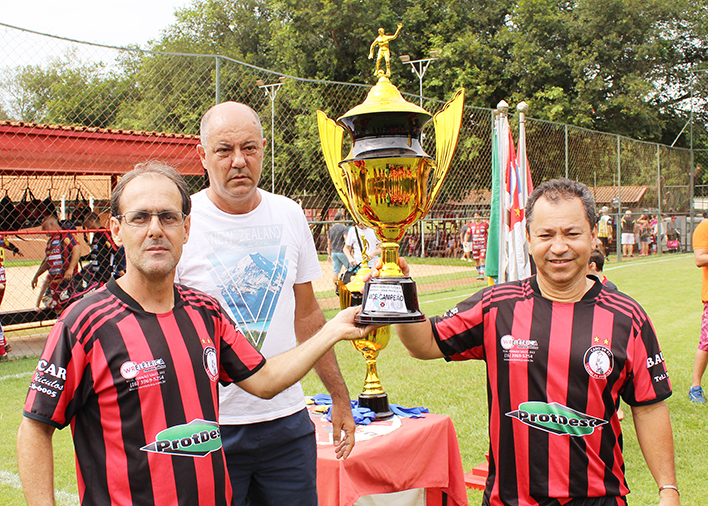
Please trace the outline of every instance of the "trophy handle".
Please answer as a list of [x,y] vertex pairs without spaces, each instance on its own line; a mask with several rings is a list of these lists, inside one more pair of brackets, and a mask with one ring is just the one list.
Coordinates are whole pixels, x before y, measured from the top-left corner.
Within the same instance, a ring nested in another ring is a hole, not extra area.
[[433,120],[435,128],[436,140],[436,166],[433,175],[433,179],[434,183],[429,195],[425,209],[425,213],[427,213],[435,200],[447,173],[457,145],[464,109],[464,89],[460,89],[455,95],[452,100],[445,104],[442,110],[434,115]]
[[348,196],[347,185],[343,170],[339,165],[343,158],[341,153],[344,129],[322,111],[318,110],[317,116],[320,140],[327,167],[337,192],[341,200],[352,218],[356,220],[356,215],[353,213]]

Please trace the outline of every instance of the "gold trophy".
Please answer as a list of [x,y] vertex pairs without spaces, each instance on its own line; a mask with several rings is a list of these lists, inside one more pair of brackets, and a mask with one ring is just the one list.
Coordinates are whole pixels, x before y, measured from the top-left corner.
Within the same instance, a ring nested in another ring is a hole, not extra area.
[[[392,416],[387,395],[382,386],[377,370],[377,359],[379,352],[387,346],[390,336],[390,326],[384,326],[370,333],[364,338],[351,341],[354,348],[362,354],[366,362],[366,371],[364,387],[358,398],[359,406],[371,409],[376,415],[377,419],[384,419]],[[369,258],[367,254],[368,246],[366,239],[362,238],[364,244],[362,254],[363,259],[355,276],[346,285],[340,280],[339,293],[341,309],[361,304],[364,285],[363,277],[371,271],[368,265]]]
[[[367,282],[363,292],[363,309],[356,318],[356,323],[371,324],[411,323],[424,320],[424,316],[419,309],[416,286],[412,279],[403,275],[398,263],[398,244],[407,228],[426,215],[439,192],[450,165],[458,140],[464,106],[464,90],[458,91],[452,100],[433,116],[421,107],[405,100],[388,78],[388,72],[379,68],[382,58],[388,63],[388,41],[396,36],[385,36],[381,28],[371,50],[378,44],[379,50],[376,73],[379,82],[370,90],[365,101],[347,112],[335,122],[322,111],[317,111],[320,139],[327,166],[339,196],[355,220],[374,229],[381,242],[383,268],[380,276]],[[422,129],[432,117],[435,126],[436,159],[426,154],[421,145]],[[352,140],[352,149],[345,160],[342,155],[342,142],[345,129]]]

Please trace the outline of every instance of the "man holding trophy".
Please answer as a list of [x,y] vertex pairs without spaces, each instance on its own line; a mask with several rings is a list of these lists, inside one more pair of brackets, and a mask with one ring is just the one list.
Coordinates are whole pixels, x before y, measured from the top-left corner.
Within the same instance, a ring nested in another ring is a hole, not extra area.
[[[621,428],[615,410],[621,396],[632,408],[638,440],[649,469],[657,483],[662,506],[679,506],[670,418],[665,401],[672,391],[662,354],[649,317],[635,301],[622,293],[606,291],[602,284],[586,277],[587,263],[597,236],[594,200],[586,185],[564,179],[547,181],[533,191],[526,206],[527,226],[526,237],[539,273],[525,280],[487,287],[440,316],[428,319],[418,309],[416,289],[406,262],[398,257],[398,242],[409,226],[428,213],[452,160],[463,113],[463,91],[434,116],[437,143],[435,161],[424,152],[420,142],[422,128],[431,116],[424,110],[404,100],[385,75],[381,75],[365,101],[334,122],[318,110],[320,136],[327,165],[337,191],[355,220],[373,228],[382,242],[382,259],[362,290],[363,309],[356,319],[361,323],[391,324],[412,356],[419,359],[484,360],[487,365],[490,452],[489,473],[483,504],[493,506],[518,505],[625,506],[629,491],[624,474]],[[353,148],[344,161],[340,153],[344,129],[352,138]]]

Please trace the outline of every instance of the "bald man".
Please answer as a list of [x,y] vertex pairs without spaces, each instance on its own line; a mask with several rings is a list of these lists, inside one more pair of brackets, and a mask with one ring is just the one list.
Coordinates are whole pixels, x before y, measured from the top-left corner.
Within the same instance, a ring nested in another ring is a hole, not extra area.
[[[203,117],[200,130],[201,142],[197,150],[209,177],[210,187],[192,196],[192,230],[176,273],[177,282],[199,289],[218,298],[256,348],[266,357],[279,354],[307,340],[323,326],[325,319],[315,298],[312,281],[322,276],[312,236],[302,210],[294,201],[258,188],[266,143],[258,115],[247,105],[226,101],[213,107]],[[316,506],[316,445],[313,426],[305,408],[303,391],[299,383],[270,400],[264,400],[229,386],[220,389],[220,426],[236,505],[284,504]],[[314,368],[333,398],[333,438],[340,457],[346,458],[353,447],[355,426],[351,413],[348,393],[333,352],[329,351]]]

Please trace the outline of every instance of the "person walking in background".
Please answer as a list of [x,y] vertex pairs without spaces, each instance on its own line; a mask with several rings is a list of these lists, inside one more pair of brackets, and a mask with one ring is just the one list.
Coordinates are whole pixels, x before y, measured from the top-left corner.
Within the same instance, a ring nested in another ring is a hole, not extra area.
[[[5,250],[9,250],[16,254],[16,255],[23,256],[18,248],[9,242],[5,235],[0,235],[0,305],[5,295],[6,285]],[[5,360],[8,358],[7,353],[11,352],[12,347],[8,343],[2,326],[0,323],[0,360]]]
[[701,269],[702,278],[701,299],[704,307],[701,322],[701,328],[698,347],[695,354],[691,386],[689,390],[689,398],[693,403],[706,404],[706,399],[702,387],[702,378],[708,364],[708,220],[704,219],[696,228],[693,234],[692,243],[694,251],[694,257],[696,266]]
[[349,263],[343,250],[347,233],[347,228],[344,224],[340,223],[344,218],[343,212],[339,211],[334,218],[337,222],[330,228],[327,234],[327,243],[328,261],[332,261],[333,271],[333,282],[335,286],[335,294],[339,295],[339,284],[338,286],[339,275],[342,269],[347,267]]
[[634,246],[635,242],[635,220],[633,219],[631,210],[627,210],[621,220],[621,236],[622,252],[625,257],[633,257]]

